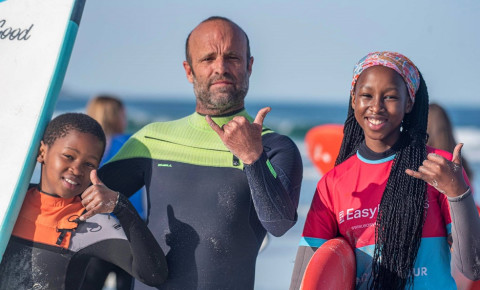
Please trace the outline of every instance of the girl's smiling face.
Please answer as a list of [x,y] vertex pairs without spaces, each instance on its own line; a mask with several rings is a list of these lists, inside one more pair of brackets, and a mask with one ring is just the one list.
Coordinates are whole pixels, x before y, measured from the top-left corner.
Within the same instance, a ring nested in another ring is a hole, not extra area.
[[103,152],[103,144],[97,137],[89,133],[82,133],[76,130],[71,130],[66,136],[59,138],[50,146],[42,142],[39,151],[37,159],[42,165],[40,188],[43,191],[51,194],[55,194],[63,198],[70,198],[79,195],[90,185],[90,173],[93,169],[97,169],[100,163]]
[[363,71],[357,81],[352,99],[352,107],[355,113],[355,118],[363,130],[367,147],[376,152],[383,152],[389,149],[396,143],[400,136],[400,127],[405,114],[409,113],[414,105],[409,96],[406,85],[402,77],[395,70],[382,66],[373,66]]

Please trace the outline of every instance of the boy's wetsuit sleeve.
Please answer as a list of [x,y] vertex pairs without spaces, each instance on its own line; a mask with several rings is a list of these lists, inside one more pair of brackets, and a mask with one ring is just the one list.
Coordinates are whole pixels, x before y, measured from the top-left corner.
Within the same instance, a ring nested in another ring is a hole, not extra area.
[[263,135],[263,141],[264,151],[258,160],[250,165],[245,165],[244,168],[250,189],[254,205],[260,221],[265,229],[274,236],[281,236],[297,222],[297,209],[300,191],[303,169],[301,157],[297,147],[289,138],[275,133]]
[[470,189],[461,196],[453,198],[448,198],[450,209],[450,213],[452,220],[452,237],[453,241],[452,250],[453,260],[456,267],[468,278],[472,280],[480,280],[480,218]]
[[166,259],[164,253],[152,234],[133,206],[124,195],[119,194],[119,199],[113,213],[118,219],[129,242],[130,243],[119,243],[115,244],[115,249],[110,249],[106,247],[101,242],[84,249],[82,254],[90,256],[94,256],[117,265],[125,270],[141,282],[153,286],[162,284],[166,279],[168,273]]

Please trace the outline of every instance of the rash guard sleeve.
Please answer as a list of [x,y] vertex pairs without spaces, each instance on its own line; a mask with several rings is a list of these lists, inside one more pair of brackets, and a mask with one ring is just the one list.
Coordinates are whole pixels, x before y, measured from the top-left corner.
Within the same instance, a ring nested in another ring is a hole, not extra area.
[[297,217],[297,209],[301,184],[303,169],[301,157],[297,147],[289,138],[275,133],[263,135],[264,151],[258,160],[251,164],[244,167],[256,212],[264,228],[273,235],[278,237],[282,235],[296,223]]
[[454,198],[448,198],[452,220],[452,236],[453,242],[452,249],[453,261],[457,268],[468,278],[472,280],[480,280],[480,218],[474,203],[473,196],[470,189],[461,196]]

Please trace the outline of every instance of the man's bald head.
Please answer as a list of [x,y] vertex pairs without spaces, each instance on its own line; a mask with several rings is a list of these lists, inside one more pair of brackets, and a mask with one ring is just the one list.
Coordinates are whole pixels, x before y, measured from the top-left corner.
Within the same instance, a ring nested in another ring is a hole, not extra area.
[[247,63],[251,56],[250,48],[249,43],[249,39],[247,35],[243,29],[235,23],[229,19],[225,17],[217,16],[213,16],[204,20],[198,25],[190,32],[186,40],[185,47],[185,54],[186,60],[190,66],[192,66],[192,62],[191,55],[189,49],[189,44],[190,38],[193,32],[201,25],[208,22],[215,21],[222,21],[227,23],[236,29],[240,30],[243,34],[245,36],[246,42],[247,48],[246,46],[247,56],[246,54]]

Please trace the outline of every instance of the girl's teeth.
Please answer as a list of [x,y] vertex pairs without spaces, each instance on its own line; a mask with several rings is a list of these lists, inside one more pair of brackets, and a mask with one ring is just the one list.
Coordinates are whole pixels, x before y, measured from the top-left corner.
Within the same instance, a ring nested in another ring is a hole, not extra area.
[[383,121],[374,119],[371,119],[368,121],[374,125],[378,125],[383,123]]

